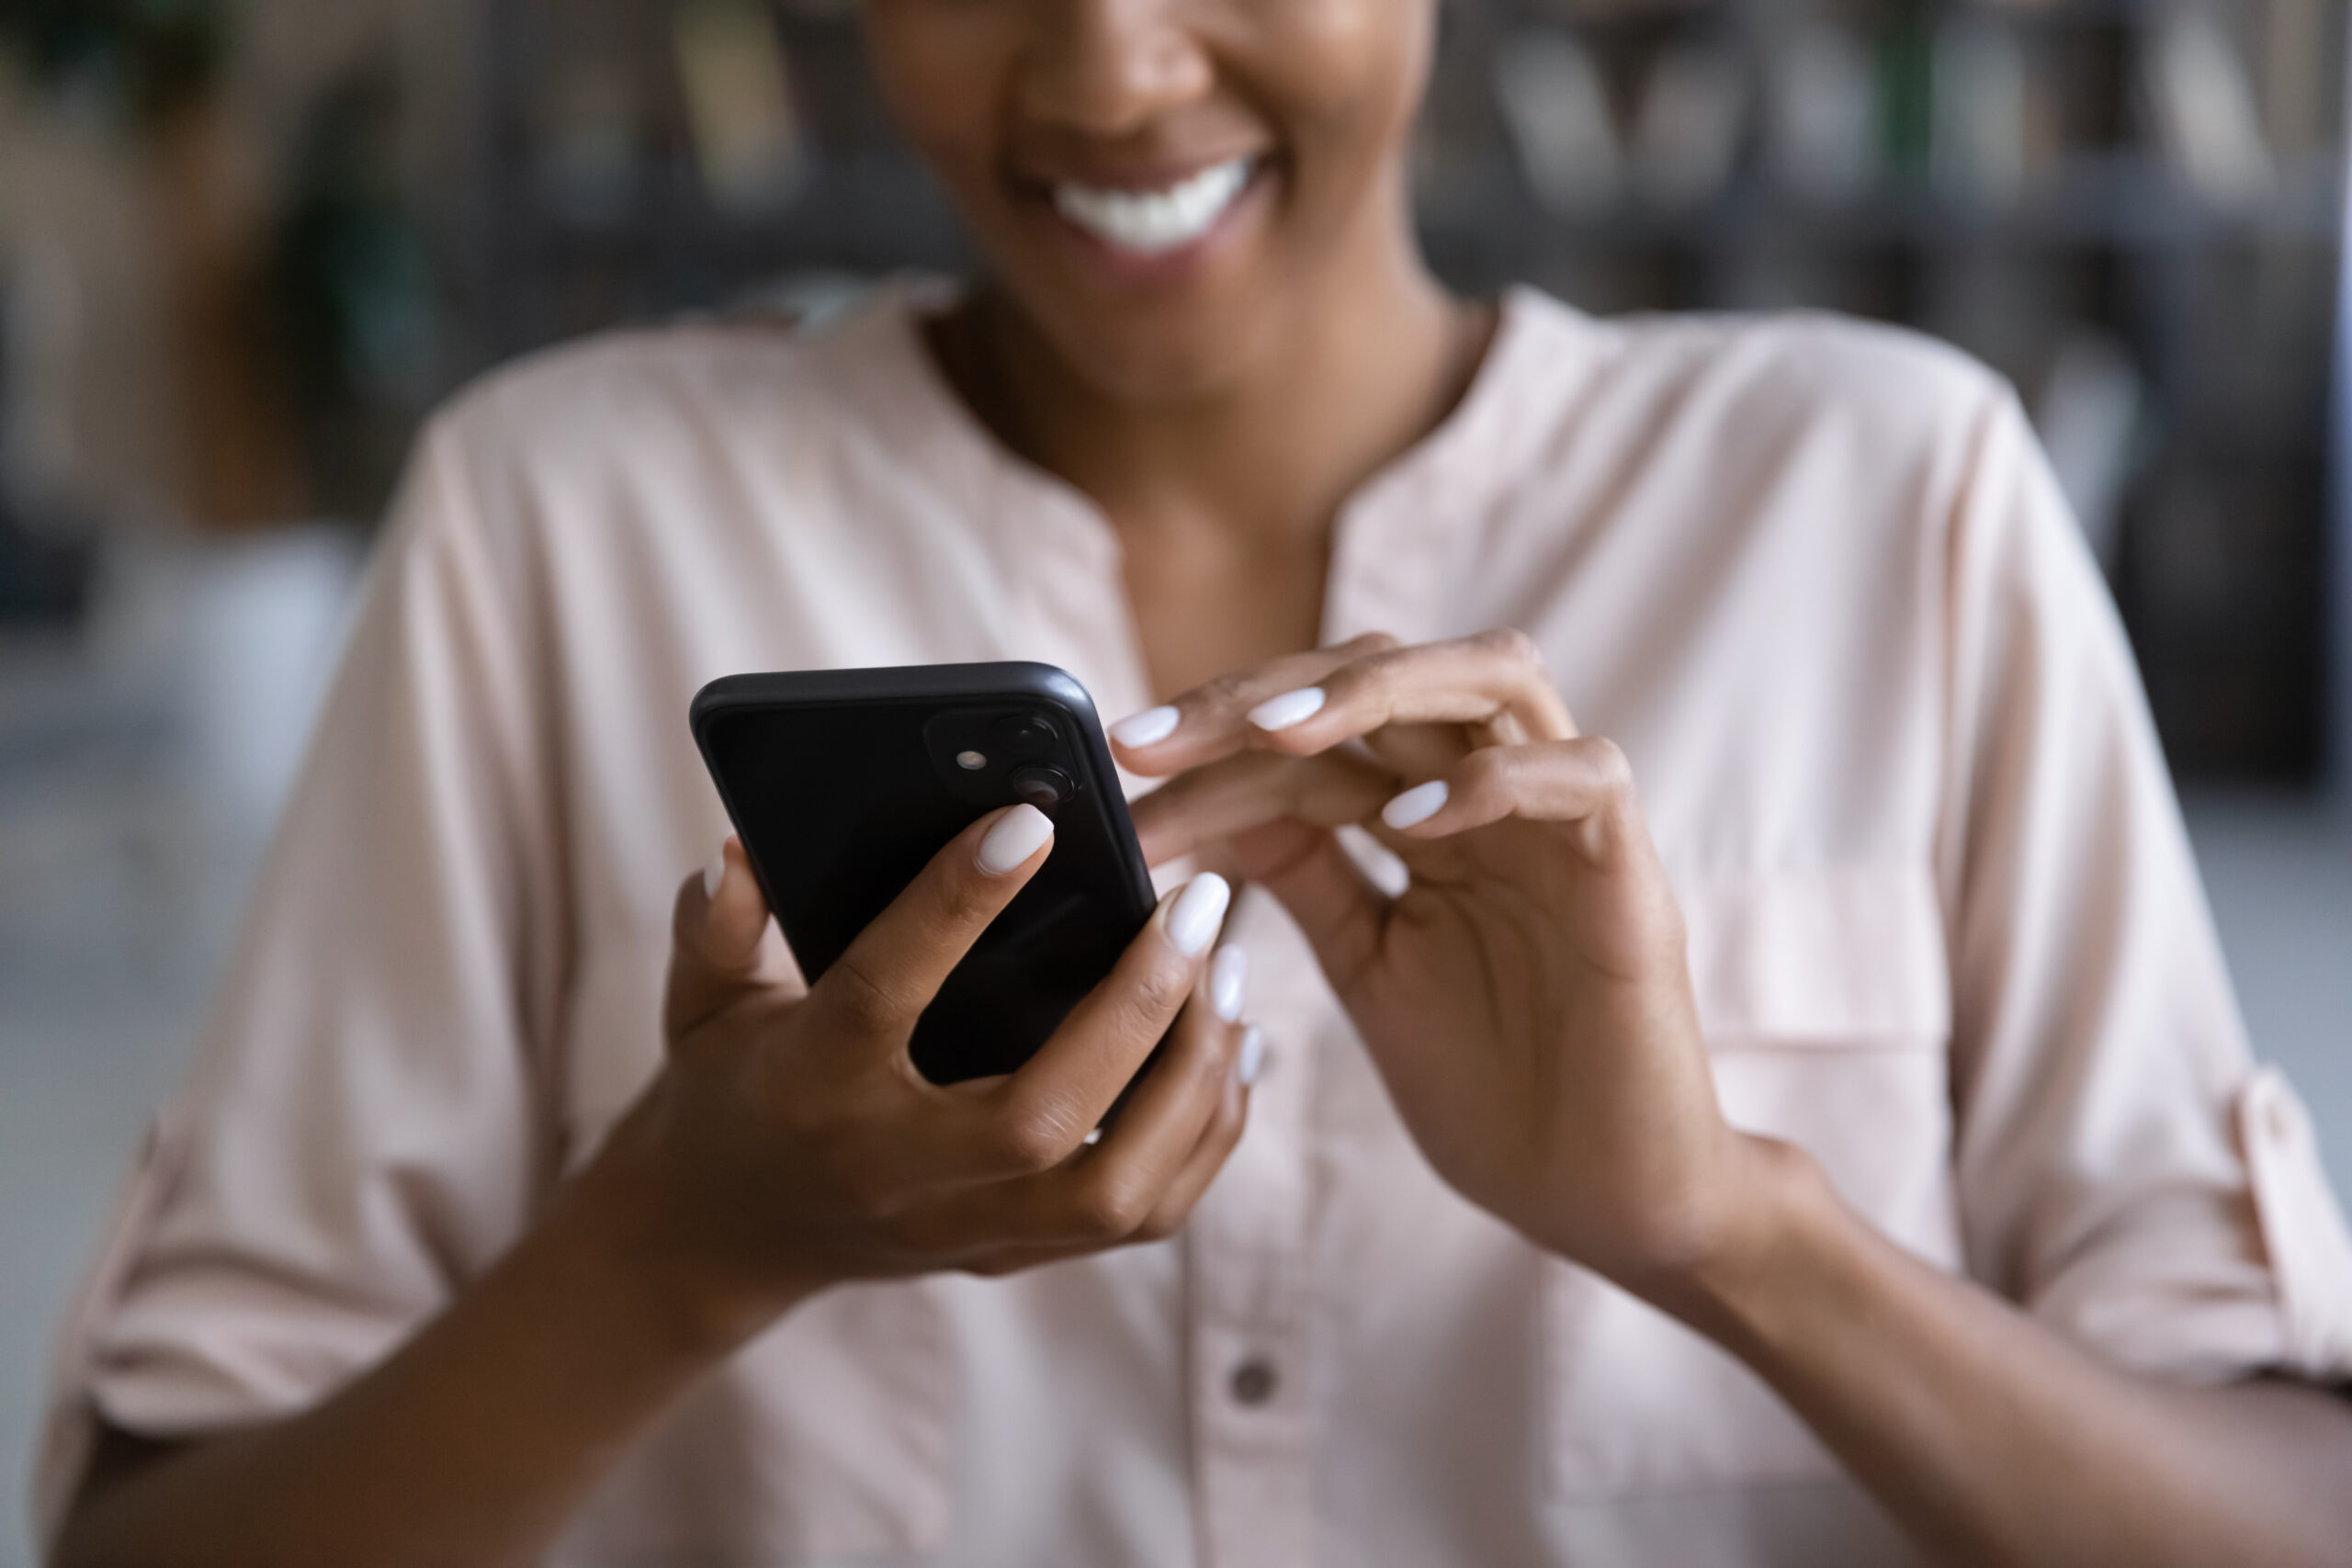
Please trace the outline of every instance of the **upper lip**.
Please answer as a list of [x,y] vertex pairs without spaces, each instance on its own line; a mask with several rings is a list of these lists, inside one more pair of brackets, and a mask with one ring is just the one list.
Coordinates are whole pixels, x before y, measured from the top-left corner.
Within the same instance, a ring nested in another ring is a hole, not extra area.
[[1168,189],[1206,171],[1238,159],[1262,160],[1264,153],[1246,149],[1212,155],[1140,160],[1092,160],[1013,164],[1011,176],[1017,184],[1043,191],[1066,183],[1097,190],[1139,194]]

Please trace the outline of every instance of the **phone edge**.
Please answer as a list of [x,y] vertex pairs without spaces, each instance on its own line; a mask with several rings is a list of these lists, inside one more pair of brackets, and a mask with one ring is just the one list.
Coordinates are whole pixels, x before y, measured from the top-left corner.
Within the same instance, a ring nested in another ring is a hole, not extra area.
[[[1095,792],[1106,801],[1117,849],[1125,866],[1139,923],[1148,920],[1158,899],[1094,702],[1084,685],[1061,667],[1035,660],[1004,660],[743,673],[717,677],[698,689],[689,705],[688,723],[698,752],[733,828],[739,823],[731,794],[712,760],[707,739],[707,725],[733,711],[784,703],[810,705],[898,700],[919,702],[1016,694],[1057,704],[1077,719]],[[917,671],[931,679],[917,688],[905,685],[902,678]]]

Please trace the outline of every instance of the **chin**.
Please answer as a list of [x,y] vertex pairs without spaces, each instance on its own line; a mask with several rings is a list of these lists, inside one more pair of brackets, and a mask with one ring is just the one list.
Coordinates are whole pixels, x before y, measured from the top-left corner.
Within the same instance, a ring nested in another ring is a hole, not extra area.
[[1107,400],[1131,407],[1170,406],[1207,400],[1244,378],[1279,347],[1283,321],[1295,315],[1280,308],[1280,290],[1264,288],[1254,278],[1232,276],[1193,280],[1193,285],[1141,290],[1090,288],[1049,267],[1031,273],[1001,267],[997,276],[1014,308],[1073,378]]
[[1219,312],[1168,312],[1149,322],[1108,322],[1056,312],[1052,317],[1032,317],[1072,375],[1105,399],[1128,407],[1163,407],[1206,400],[1246,377],[1267,333]]
[[1278,232],[1282,178],[1263,164],[1214,221],[1183,242],[1149,248],[1121,248],[1059,214],[1042,191],[993,189],[966,207],[1008,299],[1073,378],[1104,398],[1131,406],[1180,403],[1210,398],[1276,351],[1283,322],[1297,321],[1296,309],[1284,310],[1286,264]]

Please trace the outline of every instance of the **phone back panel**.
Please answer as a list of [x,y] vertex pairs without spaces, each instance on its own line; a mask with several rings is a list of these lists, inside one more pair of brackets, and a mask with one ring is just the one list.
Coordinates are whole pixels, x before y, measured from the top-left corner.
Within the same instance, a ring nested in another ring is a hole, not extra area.
[[[1054,848],[1041,869],[959,963],[917,1024],[910,1049],[924,1076],[944,1083],[1011,1071],[1025,1061],[1103,976],[1151,916],[1155,898],[1090,698],[1076,680],[1051,665],[1008,662],[730,676],[706,685],[692,704],[693,731],[772,909],[804,973],[813,984],[950,839],[983,814],[1023,798],[1022,781],[1056,823]],[[1049,807],[1035,790],[1040,775],[1065,797]]]

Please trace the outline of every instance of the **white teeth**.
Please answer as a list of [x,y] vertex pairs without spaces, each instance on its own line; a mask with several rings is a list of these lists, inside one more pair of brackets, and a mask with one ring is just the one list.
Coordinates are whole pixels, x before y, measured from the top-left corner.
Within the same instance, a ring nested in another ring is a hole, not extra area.
[[1248,184],[1253,161],[1245,157],[1213,165],[1163,190],[1126,191],[1061,183],[1053,187],[1054,204],[1058,213],[1112,246],[1140,254],[1155,254],[1175,249],[1204,235]]

